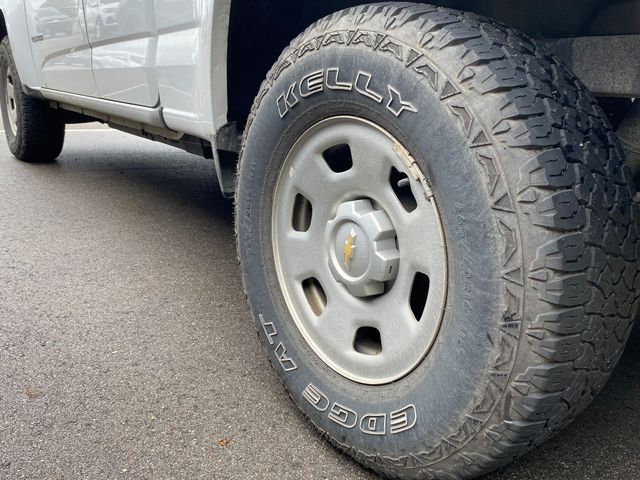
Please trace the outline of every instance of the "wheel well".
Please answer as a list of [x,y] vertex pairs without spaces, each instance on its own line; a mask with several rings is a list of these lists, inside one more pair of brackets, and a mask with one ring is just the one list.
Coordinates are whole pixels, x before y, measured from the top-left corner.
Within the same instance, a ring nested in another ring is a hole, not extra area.
[[231,8],[231,15],[229,27],[228,59],[228,119],[243,124],[246,119],[261,82],[281,52],[295,37],[316,20],[335,11],[362,3],[357,0],[324,0],[320,2],[301,2],[293,8],[291,0],[233,0]]
[[[242,128],[261,83],[281,52],[295,37],[316,20],[341,9],[365,3],[361,0],[324,0],[320,2],[293,2],[289,0],[232,0],[229,27],[228,50],[228,120],[235,122]],[[557,38],[562,37],[640,33],[636,20],[640,14],[640,0],[568,0],[561,2],[554,0],[540,0],[536,2],[524,2],[517,0],[492,0],[480,2],[473,0],[419,0],[415,3],[426,3],[474,12],[503,22],[536,37]]]
[[7,34],[6,24],[4,16],[4,12],[0,11],[0,39],[4,38]]

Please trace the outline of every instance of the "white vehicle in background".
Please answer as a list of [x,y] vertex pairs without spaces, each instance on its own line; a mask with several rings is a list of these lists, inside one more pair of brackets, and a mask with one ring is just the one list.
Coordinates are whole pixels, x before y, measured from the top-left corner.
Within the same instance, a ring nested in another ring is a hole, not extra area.
[[84,6],[84,15],[87,31],[89,35],[94,35],[96,39],[101,39],[105,34],[118,28],[117,17],[121,0],[87,0]]
[[179,147],[214,162],[222,194],[236,199],[236,231],[244,285],[259,334],[278,375],[301,410],[333,444],[376,472],[395,478],[455,479],[476,477],[510,462],[545,440],[576,417],[602,388],[623,350],[640,303],[640,208],[635,191],[640,181],[640,53],[640,1],[482,2],[381,3],[354,7],[355,1],[296,2],[283,0],[0,0],[0,105],[8,147],[18,159],[29,162],[53,162],[62,150],[66,124],[99,120],[124,131]]

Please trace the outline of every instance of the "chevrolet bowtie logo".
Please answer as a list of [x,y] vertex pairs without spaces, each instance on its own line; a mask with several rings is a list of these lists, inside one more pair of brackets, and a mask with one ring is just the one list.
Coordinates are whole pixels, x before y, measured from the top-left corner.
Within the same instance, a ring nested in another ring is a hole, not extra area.
[[356,244],[355,246],[357,235],[356,233],[352,228],[345,242],[343,253],[344,253],[343,262],[344,265],[347,270],[350,270],[351,262],[355,254]]

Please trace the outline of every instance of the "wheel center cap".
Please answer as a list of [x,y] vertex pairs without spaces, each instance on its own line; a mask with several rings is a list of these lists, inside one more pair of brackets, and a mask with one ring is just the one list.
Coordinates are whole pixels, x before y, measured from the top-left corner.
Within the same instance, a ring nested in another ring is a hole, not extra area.
[[346,286],[351,294],[358,297],[364,297],[383,293],[385,283],[396,278],[399,261],[399,253],[396,242],[396,230],[385,211],[375,210],[369,200],[363,199],[343,203],[338,208],[335,218],[328,222],[326,232],[330,253],[329,266],[336,280]]

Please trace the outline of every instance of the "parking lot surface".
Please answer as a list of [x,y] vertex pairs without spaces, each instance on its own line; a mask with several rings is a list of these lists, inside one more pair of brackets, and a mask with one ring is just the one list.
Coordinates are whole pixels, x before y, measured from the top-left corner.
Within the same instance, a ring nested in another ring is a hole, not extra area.
[[[103,479],[107,478],[160,479],[372,479],[377,477],[331,448],[302,418],[271,370],[255,334],[242,289],[235,251],[231,204],[219,195],[212,163],[168,147],[94,125],[70,127],[65,148],[58,162],[48,165],[29,165],[13,160],[2,137],[0,147],[0,479]],[[542,480],[558,478],[628,480],[640,478],[640,331],[636,327],[627,350],[605,390],[575,424],[509,468],[486,477],[491,480]]]

